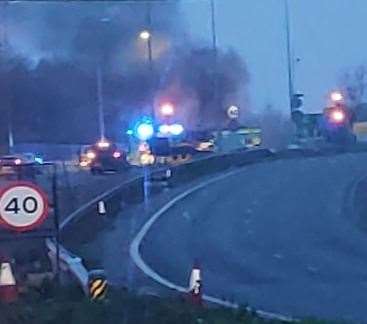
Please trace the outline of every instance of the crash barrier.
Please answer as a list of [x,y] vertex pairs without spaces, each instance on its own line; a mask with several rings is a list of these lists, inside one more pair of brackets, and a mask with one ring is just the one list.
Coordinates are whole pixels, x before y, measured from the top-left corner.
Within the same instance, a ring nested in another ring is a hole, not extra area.
[[[68,272],[75,278],[85,294],[89,294],[88,285],[88,281],[89,275],[87,270],[84,266],[81,258],[73,254],[69,251],[67,251],[64,247],[60,246],[59,259],[60,257],[60,269],[65,272]],[[49,251],[49,257],[54,268],[56,267],[56,255],[57,251],[55,242],[51,239],[46,239],[46,245]]]
[[[111,213],[116,212],[111,207],[117,205],[111,202],[114,201],[121,201],[121,199],[127,197],[126,202],[135,202],[142,199],[143,193],[142,195],[143,180],[142,176],[137,176],[114,187],[81,206],[65,218],[60,225],[61,239],[67,237],[78,223],[82,221],[83,216],[91,214],[94,208],[98,207],[100,201],[105,201],[106,213]],[[69,251],[64,247],[60,245],[60,253],[59,257],[61,263],[60,267],[62,271],[70,273],[76,280],[86,295],[90,295],[88,283],[89,273],[84,264],[83,260]],[[56,244],[54,240],[50,239],[46,239],[46,246],[49,251],[49,257],[54,265],[56,262]],[[88,217],[88,228],[93,228],[92,220],[97,221],[97,217]],[[95,212],[99,212],[97,208]]]
[[64,160],[71,159],[78,155],[79,151],[83,144],[57,144],[35,143],[16,143],[13,148],[14,153],[18,153],[21,154],[25,152],[36,152],[41,155],[44,159],[49,160]]
[[345,205],[347,209],[346,213],[351,216],[351,220],[361,229],[364,231],[367,231],[367,216],[366,218],[367,202],[365,198],[367,190],[367,178],[365,175],[362,179],[358,179],[350,185],[345,201],[347,201]]
[[250,150],[236,151],[236,152],[212,156],[208,158],[190,162],[176,167],[172,169],[171,184],[184,182],[193,180],[194,179],[206,175],[224,171],[232,167],[239,167],[243,165],[254,163],[254,162],[265,161],[274,157],[274,153],[267,149],[260,149],[256,150]]
[[[328,150],[323,151],[308,149],[287,150],[275,152],[269,149],[247,150],[223,154],[213,155],[200,159],[191,161],[185,164],[176,166],[170,168],[170,181],[173,185],[196,179],[200,176],[208,175],[227,170],[232,167],[238,167],[254,163],[270,161],[279,159],[298,158],[317,156],[324,156],[348,152],[366,152],[366,148],[360,148],[350,151],[343,149],[337,149],[333,148]],[[139,175],[110,189],[87,203],[81,206],[67,217],[60,225],[62,238],[73,237],[72,233],[76,230],[79,237],[78,225],[83,225],[86,215],[88,218],[88,224],[83,227],[93,228],[93,222],[103,222],[103,217],[98,214],[97,206],[100,201],[106,202],[106,214],[110,215],[114,213],[114,208],[119,208],[121,201],[128,203],[135,203],[143,201],[144,175]],[[62,247],[62,251],[60,258],[67,268],[70,273],[76,278],[85,293],[89,295],[88,282],[88,271],[84,266],[81,258],[74,255]],[[50,239],[46,241],[47,248],[55,254],[56,248],[55,243]],[[168,168],[151,171],[151,176],[160,173]],[[95,236],[95,232],[91,234]]]

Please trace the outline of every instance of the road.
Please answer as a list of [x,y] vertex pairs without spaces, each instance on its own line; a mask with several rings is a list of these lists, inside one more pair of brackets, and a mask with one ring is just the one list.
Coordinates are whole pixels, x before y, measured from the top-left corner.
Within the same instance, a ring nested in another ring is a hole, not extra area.
[[[203,273],[203,282],[205,293],[217,297],[222,297],[269,311],[296,316],[314,316],[367,322],[365,311],[367,304],[367,237],[354,223],[348,198],[355,181],[366,175],[367,154],[347,154],[338,156],[278,161],[245,167],[240,173],[228,177],[190,195],[171,208],[157,220],[144,239],[141,248],[142,257],[149,266],[169,281],[186,287],[190,268],[195,259],[199,260]],[[120,269],[115,266],[115,273]]]

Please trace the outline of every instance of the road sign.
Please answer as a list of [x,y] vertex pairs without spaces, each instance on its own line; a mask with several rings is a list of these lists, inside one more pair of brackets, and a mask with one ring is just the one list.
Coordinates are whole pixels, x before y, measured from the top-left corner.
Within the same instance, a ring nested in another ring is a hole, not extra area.
[[227,109],[227,114],[230,119],[238,119],[239,115],[239,108],[236,106],[233,105],[231,106]]
[[12,230],[20,232],[30,231],[42,224],[47,217],[48,213],[48,201],[47,196],[42,189],[31,183],[25,182],[15,182],[0,191],[0,225]]

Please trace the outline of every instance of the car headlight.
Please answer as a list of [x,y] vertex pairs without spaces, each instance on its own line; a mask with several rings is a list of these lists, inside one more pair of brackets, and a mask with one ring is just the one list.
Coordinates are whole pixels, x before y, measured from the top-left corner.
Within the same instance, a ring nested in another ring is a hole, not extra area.
[[81,167],[87,167],[89,163],[86,161],[81,161],[80,164]]
[[87,157],[87,158],[91,159],[95,159],[96,155],[95,152],[91,151],[89,151],[89,153],[88,151],[86,155]]
[[144,153],[140,156],[140,164],[146,166],[144,165],[149,165],[154,164],[155,160],[154,156],[150,154]]

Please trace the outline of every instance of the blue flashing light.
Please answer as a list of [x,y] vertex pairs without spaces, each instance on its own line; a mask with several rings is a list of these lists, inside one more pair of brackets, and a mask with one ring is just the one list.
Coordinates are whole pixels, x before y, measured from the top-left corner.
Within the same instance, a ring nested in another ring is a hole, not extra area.
[[136,135],[140,140],[145,141],[151,138],[154,134],[154,128],[152,124],[147,122],[143,122],[139,124],[138,124],[136,128]]
[[126,134],[130,136],[133,135],[134,131],[133,133],[133,130],[129,129],[126,131]]
[[158,131],[159,129],[159,133],[164,134],[169,134],[171,130],[171,129],[170,125],[165,124],[161,124],[163,125],[160,125]]
[[42,157],[37,156],[34,158],[35,162],[37,162],[39,164],[43,164],[43,162],[44,162]]
[[184,127],[180,124],[173,124],[171,125],[170,126],[170,133],[173,135],[177,136],[183,133],[184,131]]

